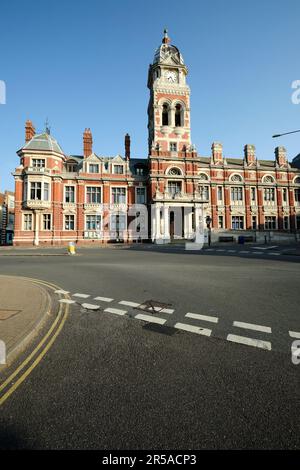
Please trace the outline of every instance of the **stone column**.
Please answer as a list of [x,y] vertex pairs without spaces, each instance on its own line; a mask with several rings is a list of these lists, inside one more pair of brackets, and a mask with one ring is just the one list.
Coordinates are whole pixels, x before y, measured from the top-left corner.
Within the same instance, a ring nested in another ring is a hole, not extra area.
[[157,205],[155,207],[155,240],[161,240],[161,228],[160,211],[160,207],[161,206]]
[[165,242],[167,243],[170,241],[169,222],[169,207],[166,205],[164,205],[163,208],[163,213],[164,229],[164,233],[163,237]]
[[40,220],[39,213],[36,209],[36,211],[34,211],[35,224],[34,235],[34,245],[37,246],[39,245],[39,222]]

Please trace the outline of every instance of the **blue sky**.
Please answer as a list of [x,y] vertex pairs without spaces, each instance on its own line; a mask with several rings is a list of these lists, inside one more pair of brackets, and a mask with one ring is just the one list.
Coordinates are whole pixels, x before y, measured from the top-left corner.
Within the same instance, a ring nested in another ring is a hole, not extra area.
[[147,71],[155,50],[161,41],[163,28],[167,27],[172,41],[181,51],[189,70],[188,82],[191,88],[191,110],[192,140],[201,155],[209,155],[212,141],[223,142],[225,156],[237,157],[243,155],[243,146],[247,143],[255,144],[260,159],[273,159],[275,145],[286,145],[290,161],[300,150],[300,133],[272,140],[272,134],[300,128],[300,105],[293,104],[291,83],[300,78],[299,61],[299,30],[300,4],[298,0],[207,1],[195,0],[165,2],[157,1],[116,0],[108,2],[87,0],[83,2],[66,0],[42,2],[32,0],[28,2],[2,0],[0,10],[0,79],[6,82],[6,104],[0,106],[0,190],[13,189],[14,183],[11,173],[18,163],[16,152],[24,143],[24,121],[30,117],[38,130],[43,130],[46,117],[49,119],[52,133],[67,154],[82,154],[82,133],[85,127],[90,127],[93,133],[94,151],[101,155],[124,154],[124,134],[130,132],[132,144],[132,157],[147,157],[147,108],[149,93],[147,87]]

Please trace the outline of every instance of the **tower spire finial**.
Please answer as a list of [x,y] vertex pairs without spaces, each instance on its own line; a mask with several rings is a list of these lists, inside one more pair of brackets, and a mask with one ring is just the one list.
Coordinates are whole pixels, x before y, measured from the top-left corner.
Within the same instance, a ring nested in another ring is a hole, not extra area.
[[163,44],[167,44],[170,43],[170,39],[168,35],[168,31],[166,27],[164,30],[164,35],[162,41]]

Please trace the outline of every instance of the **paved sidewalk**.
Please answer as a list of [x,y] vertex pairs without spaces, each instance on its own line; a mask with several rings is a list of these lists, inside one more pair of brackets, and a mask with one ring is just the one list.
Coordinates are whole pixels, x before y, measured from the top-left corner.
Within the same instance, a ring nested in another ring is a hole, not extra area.
[[[20,352],[26,347],[36,334],[50,313],[51,305],[51,298],[45,287],[31,281],[19,277],[5,276],[0,275],[0,340],[4,342],[6,347],[6,364],[11,363]],[[0,365],[0,369],[4,366]]]

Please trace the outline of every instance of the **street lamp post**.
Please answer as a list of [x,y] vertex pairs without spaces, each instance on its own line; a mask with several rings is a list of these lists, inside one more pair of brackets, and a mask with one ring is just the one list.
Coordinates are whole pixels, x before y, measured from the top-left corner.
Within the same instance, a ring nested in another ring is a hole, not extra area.
[[286,135],[300,132],[300,130],[294,130],[296,131],[285,132],[287,133],[276,134],[272,136],[272,138],[276,138]]

